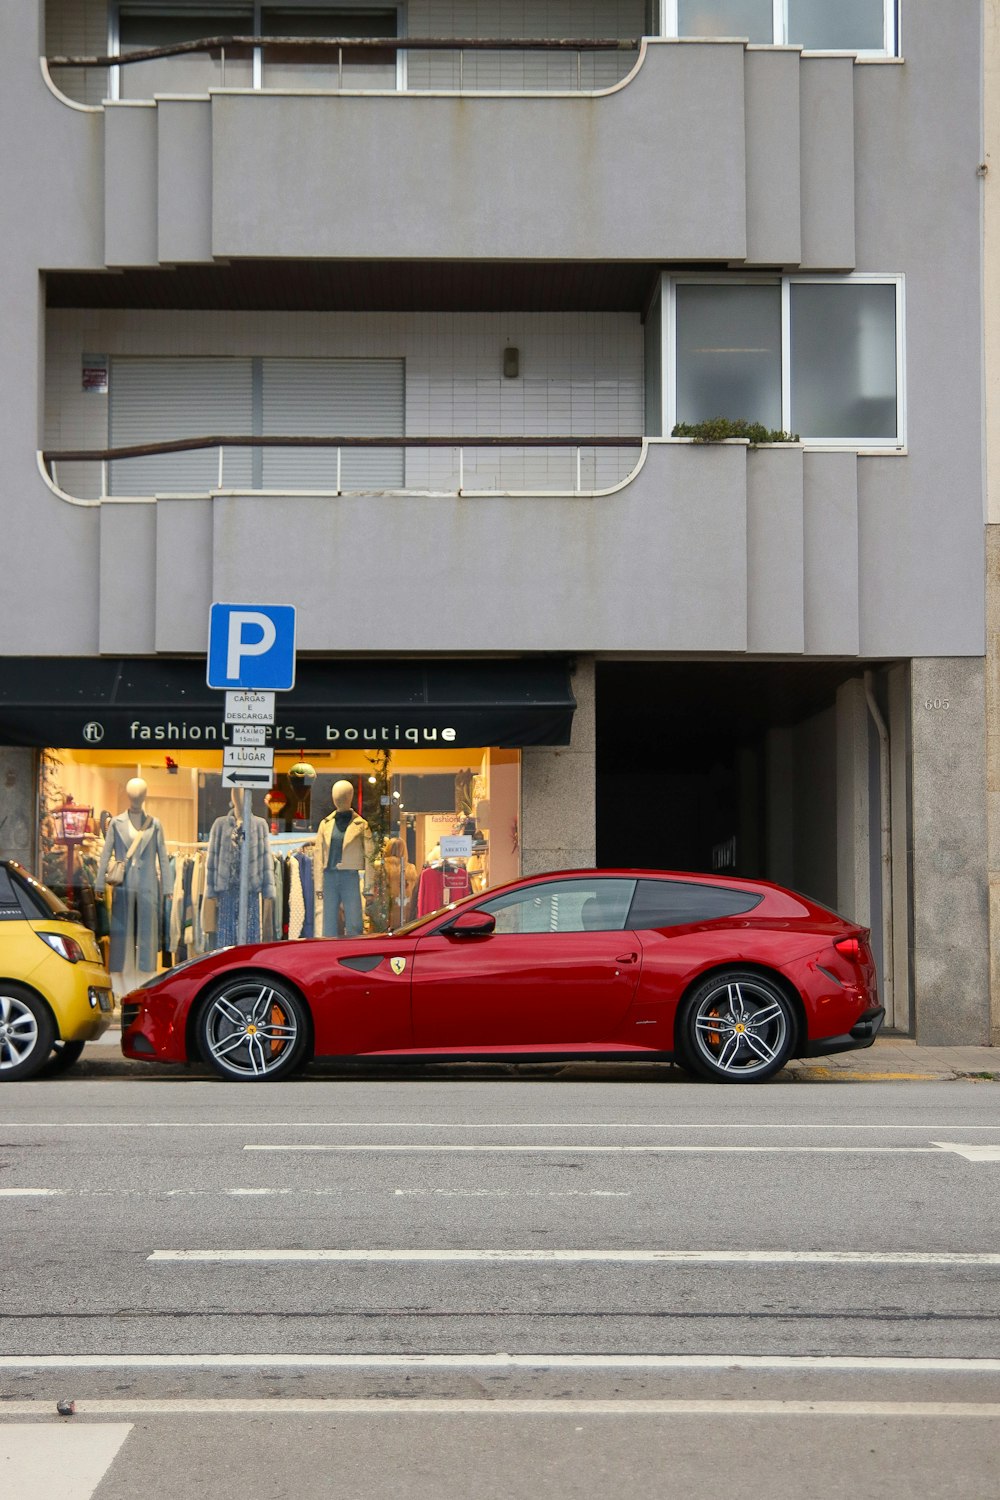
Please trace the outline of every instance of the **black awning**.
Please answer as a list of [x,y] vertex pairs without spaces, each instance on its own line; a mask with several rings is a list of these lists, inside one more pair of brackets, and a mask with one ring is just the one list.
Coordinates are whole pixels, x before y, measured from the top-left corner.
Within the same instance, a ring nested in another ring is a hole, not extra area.
[[[404,661],[298,660],[296,688],[277,695],[274,746],[301,751],[360,747],[387,749],[433,745],[519,747],[568,744],[575,703],[566,658]],[[197,748],[223,744],[223,693],[207,688],[204,659],[41,658],[0,658],[0,744],[135,749],[151,746]]]

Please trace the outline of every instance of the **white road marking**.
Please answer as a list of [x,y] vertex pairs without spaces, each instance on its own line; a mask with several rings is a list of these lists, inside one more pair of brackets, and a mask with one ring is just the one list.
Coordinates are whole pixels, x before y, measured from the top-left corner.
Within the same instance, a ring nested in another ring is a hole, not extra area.
[[427,1154],[437,1153],[624,1154],[817,1154],[886,1155],[939,1154],[939,1147],[871,1146],[685,1145],[498,1144],[384,1143],[354,1144],[267,1144],[244,1144],[243,1151],[289,1154],[296,1153],[326,1153],[339,1154],[362,1153]]
[[563,1198],[570,1197],[593,1198],[621,1198],[632,1195],[630,1191],[590,1190],[534,1190],[477,1189],[417,1188],[407,1189],[395,1188],[394,1196],[427,1196],[521,1198]]
[[1000,1162],[1000,1145],[941,1142],[931,1143],[943,1150],[953,1152],[973,1162]]
[[[947,1373],[1000,1374],[1000,1358],[853,1356],[660,1355],[646,1354],[514,1354],[499,1352],[458,1354],[271,1354],[151,1354],[0,1356],[0,1370],[139,1369],[459,1369],[688,1370],[767,1370],[899,1373]],[[0,1404],[0,1414],[7,1409],[7,1402]]]
[[889,1251],[686,1250],[546,1249],[341,1249],[264,1248],[240,1249],[155,1250],[146,1257],[151,1262],[245,1263],[250,1262],[478,1263],[521,1262],[668,1264],[807,1264],[1000,1267],[1000,1253]]
[[[707,1123],[703,1122],[531,1122],[387,1121],[383,1119],[367,1121],[256,1121],[101,1121],[3,1122],[3,1130],[20,1129],[25,1130],[50,1129],[59,1131],[97,1129],[105,1132],[116,1129],[244,1130],[258,1132],[265,1124],[267,1129],[317,1130],[322,1129],[489,1130],[696,1130],[754,1132],[774,1129],[790,1133],[805,1131],[923,1132],[955,1130],[1000,1132],[1000,1124],[977,1125],[964,1123],[904,1124],[817,1122],[785,1123],[748,1121]],[[197,1089],[197,1081],[187,1081],[185,1091]]]
[[[556,1417],[570,1415],[629,1416],[839,1416],[855,1418],[974,1418],[996,1420],[1000,1415],[1000,1403],[767,1400],[627,1399],[592,1400],[566,1399],[403,1399],[374,1397],[357,1399],[316,1398],[212,1399],[102,1399],[77,1401],[78,1415],[223,1415],[302,1415],[535,1416]],[[20,1416],[35,1415],[50,1403],[4,1402],[0,1412]],[[62,1500],[62,1492],[45,1491],[45,1500]],[[66,1492],[76,1500],[77,1490]],[[102,1426],[88,1430],[107,1430]]]
[[0,1197],[8,1198],[19,1197],[56,1196],[63,1196],[67,1190],[50,1188],[0,1188]]
[[[34,1422],[27,1424],[0,1422],[0,1473],[5,1494],[16,1500],[90,1500],[131,1431],[130,1423],[69,1424],[65,1422]],[[37,1416],[44,1411],[52,1412],[52,1402],[2,1404],[1,1415]]]

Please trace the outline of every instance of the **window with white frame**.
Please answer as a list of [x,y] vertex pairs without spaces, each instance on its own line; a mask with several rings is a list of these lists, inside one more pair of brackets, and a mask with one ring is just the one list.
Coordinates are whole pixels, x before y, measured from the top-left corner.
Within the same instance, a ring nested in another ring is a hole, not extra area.
[[665,0],[664,34],[686,38],[745,37],[753,44],[798,46],[811,51],[841,51],[859,54],[896,56],[897,47],[897,0]]
[[903,331],[901,277],[852,275],[840,277],[800,276],[742,281],[727,279],[677,279],[672,286],[673,379],[666,431],[678,423],[696,424],[721,417],[752,422],[798,434],[804,442],[865,447],[900,447],[905,443],[902,395]]
[[305,39],[381,37],[394,38],[400,33],[398,5],[309,0],[263,3],[259,0],[172,0],[120,0],[111,15],[111,51],[120,55],[209,38],[237,35],[277,39],[256,48],[230,44],[204,52],[174,54],[113,69],[112,98],[148,99],[159,93],[203,93],[214,87],[296,89],[341,87],[393,90],[397,83],[397,56],[394,48],[311,47],[288,44]]

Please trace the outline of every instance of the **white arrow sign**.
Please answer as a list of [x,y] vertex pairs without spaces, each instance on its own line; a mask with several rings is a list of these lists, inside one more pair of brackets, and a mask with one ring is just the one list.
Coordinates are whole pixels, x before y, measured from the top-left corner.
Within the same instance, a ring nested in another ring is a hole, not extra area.
[[268,787],[272,779],[272,772],[240,768],[228,768],[223,770],[221,780],[223,787],[228,789],[237,788],[246,788],[251,790],[258,787]]

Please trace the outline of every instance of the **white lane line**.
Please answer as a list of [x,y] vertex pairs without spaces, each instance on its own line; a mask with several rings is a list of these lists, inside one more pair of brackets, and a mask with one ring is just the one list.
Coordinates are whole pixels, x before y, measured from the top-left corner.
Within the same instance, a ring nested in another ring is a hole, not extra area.
[[[390,1121],[383,1119],[368,1121],[266,1121],[259,1119],[252,1121],[53,1121],[3,1122],[3,1130],[53,1129],[59,1131],[97,1129],[105,1132],[116,1129],[247,1130],[257,1132],[263,1128],[306,1130],[344,1129],[469,1130],[603,1130],[738,1131],[742,1133],[776,1130],[792,1133],[804,1131],[922,1132],[955,1130],[1000,1132],[1000,1124],[937,1123],[931,1124],[900,1124],[817,1122],[785,1123],[752,1121],[707,1123],[703,1122],[532,1122]],[[198,1083],[190,1081],[185,1084],[186,1089],[196,1088]]]
[[[153,1201],[160,1199],[232,1197],[236,1198],[287,1197],[305,1198],[338,1197],[357,1189],[336,1185],[328,1187],[254,1187],[207,1189],[172,1189],[90,1188],[74,1189],[20,1188],[0,1189],[0,1197],[17,1198],[51,1197],[80,1199],[89,1198],[126,1198]],[[632,1196],[631,1191],[570,1189],[560,1190],[460,1189],[436,1188],[396,1188],[391,1190],[394,1196],[431,1196],[552,1199],[574,1197],[587,1198],[622,1198]]]
[[[848,1356],[667,1355],[627,1354],[596,1355],[480,1353],[458,1354],[259,1354],[155,1354],[0,1356],[0,1370],[87,1369],[433,1369],[678,1370],[767,1370],[899,1373],[949,1373],[1000,1374],[999,1358]],[[7,1402],[0,1403],[0,1414],[7,1408]]]
[[0,1188],[0,1198],[12,1198],[50,1196],[64,1196],[68,1190],[51,1188],[26,1188]]
[[354,1144],[267,1144],[244,1144],[243,1151],[275,1153],[326,1153],[339,1154],[362,1153],[427,1154],[438,1153],[623,1154],[820,1154],[887,1155],[940,1154],[939,1147],[871,1146],[686,1145],[496,1144],[384,1143]]
[[[90,1500],[131,1431],[130,1423],[102,1423],[75,1426],[64,1422],[36,1422],[28,1424],[0,1423],[0,1471],[4,1494],[17,1500]],[[52,1411],[52,1401],[0,1406],[3,1415],[37,1416]]]
[[941,1142],[931,1143],[942,1150],[955,1153],[972,1162],[1000,1162],[1000,1145]]
[[[97,1415],[292,1415],[523,1416],[755,1416],[839,1416],[855,1418],[974,1418],[996,1420],[1000,1415],[1000,1403],[766,1400],[628,1399],[590,1400],[568,1399],[403,1399],[374,1397],[358,1399],[315,1398],[225,1399],[101,1399],[76,1401],[78,1416]],[[52,1406],[50,1402],[3,1402],[0,1413],[28,1417]],[[56,1500],[59,1492],[45,1491],[46,1500]]]
[[983,1267],[1000,1266],[1000,1253],[857,1251],[717,1250],[482,1249],[340,1249],[262,1248],[258,1249],[218,1249],[156,1250],[147,1256],[147,1262],[245,1263],[250,1262],[429,1263],[529,1263],[734,1264],[956,1266]]
[[439,1196],[469,1198],[566,1198],[570,1197],[585,1198],[621,1198],[632,1196],[631,1191],[593,1190],[513,1190],[501,1189],[395,1188],[394,1196]]

